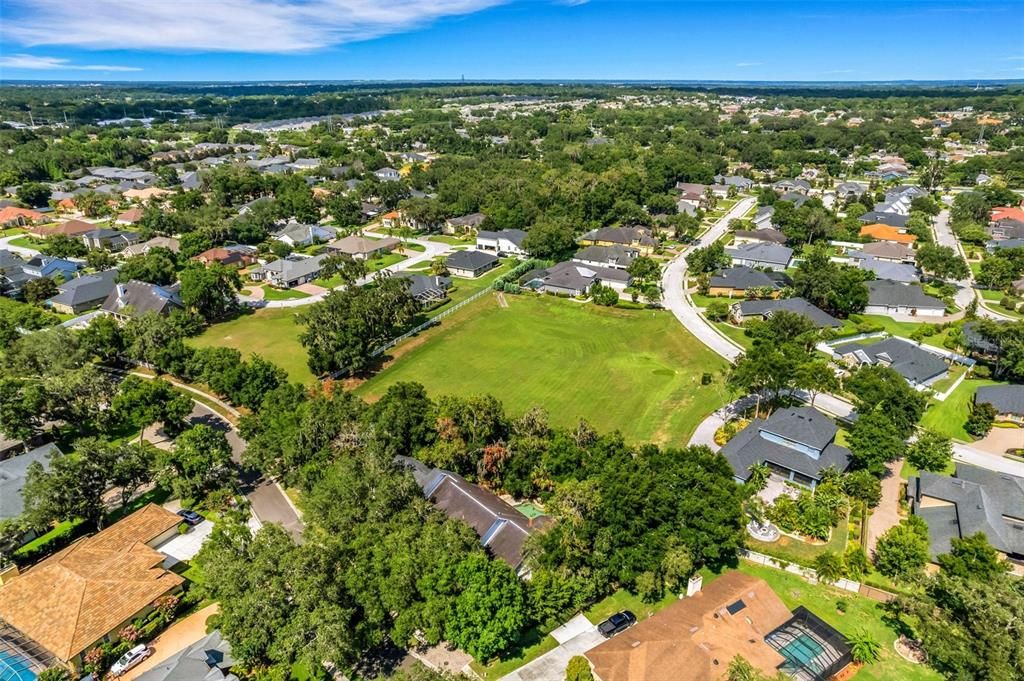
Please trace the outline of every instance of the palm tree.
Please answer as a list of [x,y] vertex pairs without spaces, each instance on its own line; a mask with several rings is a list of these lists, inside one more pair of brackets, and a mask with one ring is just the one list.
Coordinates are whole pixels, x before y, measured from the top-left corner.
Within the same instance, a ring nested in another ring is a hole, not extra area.
[[817,574],[818,580],[824,583],[830,584],[834,583],[843,578],[845,570],[845,565],[842,558],[837,554],[833,552],[827,552],[819,555],[815,560],[814,565]]
[[847,640],[851,650],[851,655],[854,661],[861,664],[867,664],[878,660],[880,656],[881,646],[869,633],[862,629],[855,631]]
[[747,481],[751,488],[758,492],[765,488],[771,473],[771,469],[765,462],[759,462],[751,465],[748,469],[750,476]]

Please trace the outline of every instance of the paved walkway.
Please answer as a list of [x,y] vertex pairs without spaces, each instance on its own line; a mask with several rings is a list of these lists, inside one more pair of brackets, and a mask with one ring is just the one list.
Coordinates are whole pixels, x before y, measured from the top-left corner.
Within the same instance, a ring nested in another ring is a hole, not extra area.
[[881,483],[881,499],[877,507],[873,511],[867,525],[865,549],[870,557],[872,556],[879,537],[895,525],[899,524],[901,517],[899,513],[900,501],[900,493],[903,481],[900,474],[903,463],[902,459],[887,464],[887,472]]
[[149,645],[155,650],[150,657],[120,677],[121,681],[132,681],[157,665],[189,646],[203,639],[206,635],[206,623],[211,616],[219,612],[219,604],[212,604],[173,624],[166,629],[155,639]]
[[965,444],[953,442],[954,453],[953,457],[954,461],[1020,477],[1024,477],[1024,462],[1017,461],[1000,455],[980,450]]
[[0,250],[7,250],[29,259],[34,257],[40,255],[40,251],[34,249],[21,246],[11,245],[10,242],[26,236],[26,234],[16,234],[11,236],[0,238]]
[[551,633],[559,642],[559,646],[507,675],[502,677],[501,681],[557,681],[565,678],[566,667],[573,656],[582,655],[601,644],[605,640],[594,625],[584,615],[580,614]]

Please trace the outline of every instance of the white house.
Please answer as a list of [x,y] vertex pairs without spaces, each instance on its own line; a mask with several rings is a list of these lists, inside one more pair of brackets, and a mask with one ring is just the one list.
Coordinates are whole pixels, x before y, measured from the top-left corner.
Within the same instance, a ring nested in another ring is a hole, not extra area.
[[492,231],[482,230],[478,232],[476,242],[477,249],[495,252],[501,255],[527,255],[526,251],[522,245],[527,235],[526,231],[515,229],[507,229],[498,231]]

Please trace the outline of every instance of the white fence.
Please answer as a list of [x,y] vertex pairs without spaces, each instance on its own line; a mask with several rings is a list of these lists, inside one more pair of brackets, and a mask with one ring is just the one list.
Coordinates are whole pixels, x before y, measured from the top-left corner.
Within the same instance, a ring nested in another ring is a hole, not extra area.
[[[751,562],[794,574],[815,585],[820,582],[814,569],[786,562],[761,553],[748,550],[741,550],[741,556]],[[861,583],[843,578],[830,585],[852,593],[860,593]]]

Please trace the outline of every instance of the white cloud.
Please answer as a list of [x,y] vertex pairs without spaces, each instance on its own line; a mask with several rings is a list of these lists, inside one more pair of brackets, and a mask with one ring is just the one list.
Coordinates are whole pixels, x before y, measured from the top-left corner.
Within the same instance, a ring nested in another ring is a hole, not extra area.
[[114,65],[84,64],[73,64],[69,59],[25,54],[16,54],[0,57],[0,67],[15,69],[40,70],[54,70],[59,69],[93,71],[117,71],[121,72],[138,71],[143,70],[137,67]]
[[762,62],[740,62],[735,64],[736,67],[744,68],[745,67],[751,67],[760,66]]
[[441,17],[466,14],[503,3],[508,0],[181,0],[175,2],[123,0],[5,0],[8,6],[2,31],[5,39],[28,45],[66,45],[91,49],[140,49],[261,53],[282,53],[308,51],[332,45],[372,38],[413,28]]

